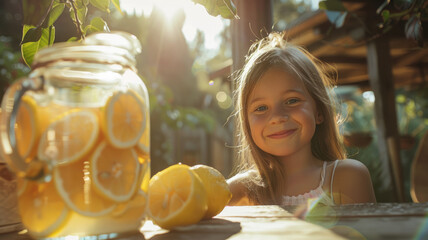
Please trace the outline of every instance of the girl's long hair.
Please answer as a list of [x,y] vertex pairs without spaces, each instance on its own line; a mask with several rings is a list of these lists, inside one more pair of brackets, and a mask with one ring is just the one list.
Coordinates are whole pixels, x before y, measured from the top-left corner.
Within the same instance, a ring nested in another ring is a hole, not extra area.
[[289,43],[284,39],[284,34],[273,32],[267,37],[258,41],[251,46],[244,65],[236,78],[235,102],[236,106],[235,113],[236,128],[238,145],[238,163],[235,167],[235,173],[251,171],[256,172],[255,177],[248,178],[245,184],[249,190],[247,194],[252,204],[281,204],[281,189],[283,189],[284,173],[281,163],[274,156],[263,151],[257,146],[252,138],[248,122],[247,107],[248,98],[257,82],[267,70],[273,67],[280,67],[293,74],[302,81],[316,104],[318,111],[323,117],[323,122],[317,125],[311,144],[312,153],[315,157],[324,161],[332,161],[346,158],[346,154],[340,139],[338,128],[339,117],[336,112],[337,107],[332,86],[332,77],[327,74],[326,65],[318,60],[303,48]]

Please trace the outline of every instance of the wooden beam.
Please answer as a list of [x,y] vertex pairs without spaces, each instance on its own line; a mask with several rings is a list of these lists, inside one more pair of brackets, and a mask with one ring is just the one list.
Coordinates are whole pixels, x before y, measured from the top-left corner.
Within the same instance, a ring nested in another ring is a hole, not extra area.
[[383,172],[392,181],[398,202],[404,202],[404,190],[402,172],[399,149],[397,120],[395,104],[395,97],[394,84],[392,76],[392,68],[389,44],[387,36],[383,36],[367,43],[367,59],[369,80],[375,96],[375,111],[378,139],[378,145],[380,157],[385,169],[390,169],[389,173]]
[[294,21],[289,24],[288,25],[286,29],[285,29],[287,33],[287,37],[292,38],[301,34],[306,31],[311,31],[321,24],[329,23],[328,22],[328,20],[327,16],[323,10],[318,10],[311,13],[305,18],[300,18],[296,21]]
[[422,59],[428,55],[428,49],[419,49],[416,51],[411,51],[408,53],[400,57],[396,60],[394,65],[398,67],[409,65],[411,65],[417,62],[421,62],[421,58]]
[[345,54],[341,53],[343,54],[330,55],[320,56],[318,58],[323,61],[332,64],[336,63],[339,64],[344,64],[361,65],[359,66],[364,65],[366,68],[367,60],[366,56],[362,57],[356,57]]
[[316,33],[316,31],[306,31],[298,35],[291,37],[288,35],[286,36],[287,40],[296,45],[301,46],[306,46],[318,41],[322,39],[324,37],[321,35]]

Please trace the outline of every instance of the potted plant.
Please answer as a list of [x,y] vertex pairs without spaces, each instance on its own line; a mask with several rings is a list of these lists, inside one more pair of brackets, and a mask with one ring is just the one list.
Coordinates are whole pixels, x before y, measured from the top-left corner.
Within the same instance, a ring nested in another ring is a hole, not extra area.
[[343,139],[345,146],[352,147],[366,147],[372,142],[373,136],[372,136],[374,128],[374,115],[373,102],[366,98],[361,94],[359,94],[359,88],[353,88],[353,90],[348,90],[347,94],[342,92],[338,95],[341,96],[342,102],[341,106],[342,116],[344,120],[341,131],[343,134]]
[[416,90],[406,90],[402,89],[398,90],[396,95],[397,111],[398,126],[400,135],[400,148],[403,150],[407,150],[412,149],[417,141],[424,132],[428,130],[428,113],[427,111],[428,103],[426,100],[427,95],[426,91],[428,91],[427,87],[423,87]]
[[359,88],[348,86],[346,87],[339,87],[335,90],[341,101],[341,115],[344,120],[340,130],[343,135],[343,143],[348,147],[367,147],[372,141],[373,137],[372,135],[374,127],[373,106],[373,102],[368,99],[370,98],[364,97]]

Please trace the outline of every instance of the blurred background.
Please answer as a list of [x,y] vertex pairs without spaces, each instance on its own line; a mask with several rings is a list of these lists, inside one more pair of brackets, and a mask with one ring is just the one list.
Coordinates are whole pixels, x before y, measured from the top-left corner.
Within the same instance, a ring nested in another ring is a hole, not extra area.
[[[168,166],[179,162],[192,165],[201,163],[215,167],[226,177],[230,177],[234,163],[234,132],[231,114],[233,110],[232,54],[231,20],[209,15],[204,7],[189,0],[141,0],[120,0],[122,14],[112,7],[110,14],[92,8],[88,8],[88,17],[101,16],[107,23],[111,31],[119,30],[134,34],[142,42],[143,50],[137,60],[137,69],[149,90],[151,109],[151,143],[152,175]],[[370,170],[378,201],[383,202],[394,201],[394,187],[390,184],[385,185],[383,172],[385,167],[380,161],[374,106],[374,93],[367,84],[367,79],[360,81],[351,81],[334,88],[339,97],[341,113],[344,120],[341,130],[350,157],[361,160]],[[419,84],[402,84],[396,88],[395,95],[399,133],[403,138],[399,151],[402,167],[406,201],[410,201],[410,168],[420,140],[428,128],[428,93],[427,82],[425,78],[426,60],[422,60]],[[2,96],[7,87],[15,80],[29,73],[30,69],[22,61],[19,44],[22,38],[22,2],[14,0],[1,0],[0,5],[0,94]],[[272,30],[280,31],[294,27],[319,13],[318,0],[272,0]],[[77,36],[76,29],[65,10],[55,24],[56,36],[55,42],[61,42]],[[260,31],[255,31],[254,35],[259,35]]]

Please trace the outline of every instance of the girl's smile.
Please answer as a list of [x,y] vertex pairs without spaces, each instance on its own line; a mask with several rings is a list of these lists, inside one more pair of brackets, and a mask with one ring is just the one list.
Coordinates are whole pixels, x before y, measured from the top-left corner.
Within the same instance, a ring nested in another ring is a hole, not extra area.
[[297,129],[292,129],[288,130],[284,130],[276,132],[272,134],[267,135],[268,138],[276,139],[280,139],[285,138],[291,135],[297,131]]

